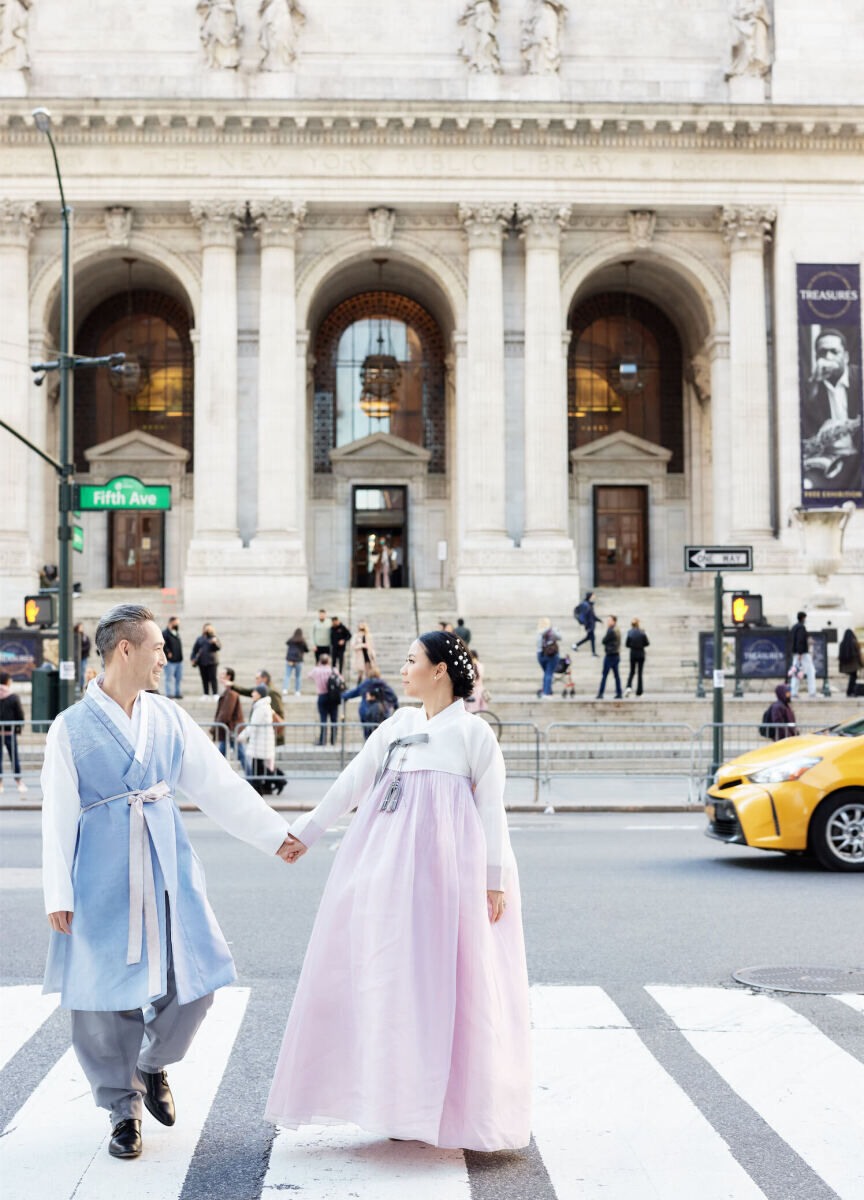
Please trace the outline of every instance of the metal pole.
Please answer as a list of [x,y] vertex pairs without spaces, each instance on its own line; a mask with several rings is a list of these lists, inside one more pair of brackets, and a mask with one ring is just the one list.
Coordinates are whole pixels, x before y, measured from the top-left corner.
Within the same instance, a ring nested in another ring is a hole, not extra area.
[[724,697],[723,688],[724,684],[723,669],[723,580],[722,573],[718,571],[715,576],[714,589],[713,677],[713,757],[712,774],[719,768],[723,759],[723,729]]

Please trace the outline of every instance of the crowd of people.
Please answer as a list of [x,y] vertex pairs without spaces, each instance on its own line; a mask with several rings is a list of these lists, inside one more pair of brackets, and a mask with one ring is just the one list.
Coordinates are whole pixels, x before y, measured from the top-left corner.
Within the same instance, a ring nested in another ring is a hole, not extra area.
[[[632,619],[623,644],[629,655],[629,673],[626,685],[622,690],[620,674],[621,636],[617,616],[609,615],[605,617],[605,629],[600,643],[603,651],[602,669],[596,699],[604,699],[607,681],[610,675],[615,683],[615,698],[620,700],[632,694],[635,679],[635,695],[640,698],[643,694],[643,673],[647,648],[650,643],[638,617]],[[564,689],[573,692],[572,661],[562,650],[563,633],[547,617],[539,621],[536,642],[537,659],[543,673],[542,685],[538,695],[543,699],[552,699],[555,675],[564,676]],[[602,619],[596,612],[594,592],[589,591],[574,610],[574,618],[585,630],[584,636],[570,645],[575,654],[583,645],[589,644],[592,657],[598,658],[596,630]]]

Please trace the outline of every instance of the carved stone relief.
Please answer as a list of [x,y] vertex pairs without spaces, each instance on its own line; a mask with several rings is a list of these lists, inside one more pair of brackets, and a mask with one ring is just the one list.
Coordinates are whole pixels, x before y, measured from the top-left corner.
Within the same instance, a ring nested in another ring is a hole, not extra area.
[[763,77],[769,72],[771,65],[771,17],[767,0],[733,0],[730,17],[733,33],[730,65],[726,74],[727,79],[738,76],[750,76]]
[[501,73],[501,67],[497,37],[497,28],[500,12],[498,0],[470,0],[458,22],[464,31],[459,53],[468,65],[469,69],[478,73]]
[[377,207],[368,211],[369,229],[373,246],[383,248],[389,248],[392,243],[395,226],[395,211],[386,207]]
[[530,10],[522,24],[521,52],[524,72],[531,74],[556,74],[561,66],[561,38],[567,15],[567,5],[561,0],[531,0]]
[[292,66],[297,56],[297,48],[300,32],[306,20],[305,15],[296,0],[262,0],[258,12],[260,23],[258,39],[261,50],[259,70],[285,70]]
[[644,249],[649,247],[653,239],[656,226],[656,213],[652,211],[631,211],[627,213],[628,223],[628,231],[631,240],[637,248]]
[[30,62],[28,39],[29,13],[33,0],[0,0],[0,67],[25,71],[29,69]]
[[104,209],[104,221],[106,237],[111,245],[121,247],[128,247],[131,235],[133,220],[133,211],[130,207],[115,206]]
[[199,33],[208,67],[216,69],[236,69],[240,61],[240,47],[243,29],[236,11],[236,0],[198,0],[197,9],[200,21]]

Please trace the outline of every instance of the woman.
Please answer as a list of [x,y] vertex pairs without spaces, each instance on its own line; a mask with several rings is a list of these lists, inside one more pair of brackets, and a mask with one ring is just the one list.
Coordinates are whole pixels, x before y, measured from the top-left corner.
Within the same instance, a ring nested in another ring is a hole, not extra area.
[[852,630],[848,628],[845,632],[838,648],[838,664],[840,672],[846,674],[848,678],[846,693],[847,697],[852,697],[856,696],[857,676],[858,671],[864,669],[864,663],[860,643]]
[[296,698],[301,696],[301,681],[303,661],[304,656],[309,650],[301,628],[297,627],[291,637],[286,641],[286,662],[282,689],[283,695],[287,695],[290,689],[290,680],[293,672],[294,678],[294,693]]
[[469,650],[470,656],[474,673],[475,683],[471,694],[465,701],[465,706],[468,711],[474,713],[488,711],[487,696],[483,681],[484,677],[484,669],[475,650]]
[[386,539],[382,539],[380,543],[378,552],[375,561],[375,588],[390,588],[391,559],[391,551],[388,543]]
[[205,697],[209,692],[216,696],[218,691],[217,680],[218,652],[222,647],[211,624],[207,623],[203,626],[202,633],[195,641],[190,658],[191,665],[198,666],[202,683],[202,693]]
[[544,617],[539,620],[536,641],[536,650],[538,663],[543,673],[542,691],[537,694],[544,699],[552,699],[552,683],[560,661],[559,648],[562,636],[560,630],[552,626],[550,619]]
[[505,773],[501,751],[489,725],[464,711],[475,682],[467,651],[458,638],[435,631],[414,641],[401,672],[406,695],[422,700],[421,707],[403,707],[380,725],[315,810],[296,819],[289,831],[299,844],[288,856],[294,862],[346,811],[358,809],[339,846],[315,923],[288,1022],[267,1106],[268,1118],[291,1129],[307,1123],[354,1123],[375,1134],[447,1147],[489,1151],[523,1148],[530,1139],[530,1019],[518,876],[509,838],[503,800]]
[[242,730],[238,736],[239,741],[247,745],[247,759],[252,761],[249,780],[252,787],[260,794],[269,794],[272,786],[267,777],[275,772],[275,733],[273,727],[273,714],[271,701],[266,684],[262,683],[254,686],[251,690],[253,701],[249,722]]
[[642,629],[638,618],[632,618],[631,627],[627,634],[625,642],[630,654],[630,668],[625,693],[625,697],[631,695],[634,673],[637,677],[637,684],[636,693],[637,697],[642,696],[643,692],[643,671],[645,659],[645,650],[650,644],[647,635]]
[[[335,745],[337,733],[337,724],[344,684],[341,674],[331,663],[330,655],[322,654],[319,662],[306,676],[315,682],[317,697],[317,704],[320,726],[318,745],[323,746],[326,742],[326,730],[328,719],[331,723],[331,745]],[[334,686],[330,681],[334,676],[337,682]]]
[[359,685],[368,675],[370,670],[377,667],[374,644],[367,622],[363,621],[358,623],[357,632],[352,641],[353,668],[356,675],[356,681]]

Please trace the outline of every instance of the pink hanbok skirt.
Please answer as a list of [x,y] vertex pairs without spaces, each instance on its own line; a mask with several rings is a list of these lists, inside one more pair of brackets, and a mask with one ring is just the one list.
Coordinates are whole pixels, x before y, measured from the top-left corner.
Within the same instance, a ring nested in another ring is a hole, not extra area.
[[266,1109],[267,1117],[283,1127],[351,1123],[377,1135],[419,1140],[441,1147],[492,1151],[525,1147],[530,1139],[530,1013],[518,877],[514,861],[509,864],[505,879],[507,907],[500,921],[491,925],[487,908],[485,839],[468,777],[432,771],[406,772],[398,810],[380,813],[381,797],[394,776],[389,770],[361,802],[339,847],[320,905],[288,1021]]

